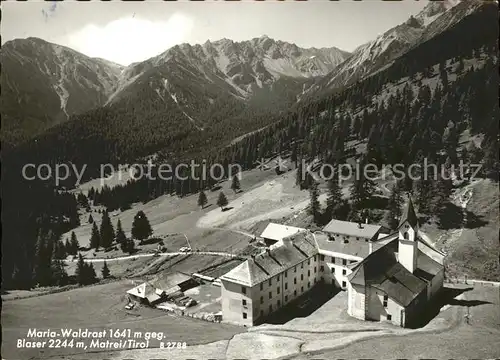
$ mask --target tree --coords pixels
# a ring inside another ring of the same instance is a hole
[[[135,245],[133,239],[129,238],[124,238],[126,239],[122,242],[121,243],[121,249],[122,251],[130,254],[134,251]]]
[[[68,252],[70,251],[71,256],[72,255],[76,255],[79,249],[79,244],[76,235],[74,231],[72,231],[71,235],[70,246]]]
[[[133,221],[131,233],[132,233],[132,237],[137,239],[141,241],[141,242],[151,236],[153,232],[149,222],[144,212],[139,210],[135,216]]]
[[[107,265],[106,261],[104,261],[103,267],[101,271],[103,279],[105,279],[109,277],[110,273],[110,271]]]
[[[102,217],[101,227],[100,228],[101,245],[104,249],[109,248],[112,244],[114,240],[114,230],[107,210],[105,210]]]
[[[232,181],[231,188],[236,194],[241,188],[240,183],[238,177],[238,175],[234,175]]]
[[[316,181],[313,181],[309,189],[310,195],[310,201],[309,212],[313,217],[314,223],[319,224],[321,219],[320,218],[320,205],[318,197],[319,197],[318,185]]]
[[[200,190],[198,200],[198,206],[199,206],[203,209],[204,207],[207,203],[208,202],[207,197],[203,190]]]
[[[89,264],[85,264],[86,282],[86,284],[92,284],[96,282],[97,280],[97,278],[95,270],[92,263],[87,263]]]
[[[221,191],[218,198],[217,203],[218,206],[221,207],[221,210],[225,210],[223,209],[228,205],[228,201],[224,193]]]
[[[126,236],[122,228],[121,222],[120,218],[117,223],[116,235],[115,238],[117,243],[120,244],[124,244],[127,240]]]
[[[68,281],[68,276],[64,268],[64,266],[62,262],[58,256],[59,249],[55,247],[54,250],[52,258],[51,267],[51,284],[55,285],[60,286],[66,285]]]
[[[88,219],[88,223],[91,224],[93,224],[94,220],[91,214],[90,214]]]
[[[386,220],[390,229],[395,230],[398,225],[398,221],[402,213],[401,208],[402,202],[403,204],[403,199],[401,195],[401,188],[398,183],[391,189],[391,193],[389,198],[388,205],[389,210],[386,216]]]
[[[90,247],[94,249],[98,249],[101,245],[101,241],[99,231],[95,222],[93,224],[91,236],[90,241]]]
[[[326,216],[326,220],[337,219],[343,219],[347,215],[342,213],[345,208],[345,202],[342,198],[342,193],[339,184],[338,175],[334,174],[333,178],[329,180],[328,185],[328,190],[327,205],[325,214]]]
[[[78,284],[83,285],[86,283],[86,265],[81,254],[81,253],[78,254],[78,258],[77,267],[75,273]]]
[[[296,176],[296,185],[298,185],[301,190],[304,188],[303,185],[303,175],[302,162],[299,162],[297,169]]]

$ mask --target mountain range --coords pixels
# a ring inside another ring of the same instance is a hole
[[[307,98],[320,97],[351,85],[389,66],[399,57],[451,27],[483,4],[481,1],[445,0],[428,4],[420,13],[359,47],[351,54],[334,47],[304,49],[289,43],[272,39],[266,36],[241,42],[226,39],[195,45],[183,44],[175,46],[148,60],[125,67],[106,60],[86,56],[71,49],[35,38],[19,39],[5,43],[0,52],[2,67],[2,141],[8,147],[27,141],[53,127],[71,120],[82,122],[98,117],[91,114],[101,111],[101,116],[110,111],[126,112],[124,120],[109,126],[116,128],[111,133],[131,131],[141,124],[147,128],[152,121],[150,132],[154,133],[158,127],[171,126],[184,129],[174,136],[183,136],[190,131],[201,131],[228,117],[248,117],[247,113],[281,112]],[[265,124],[254,119],[255,125],[245,123],[241,131],[251,130]]]

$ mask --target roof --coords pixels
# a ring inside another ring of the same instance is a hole
[[[264,238],[278,241],[284,238],[295,234],[302,231],[306,231],[306,229],[285,225],[273,223],[269,223],[262,233],[261,232],[261,237]]]
[[[151,281],[151,283],[154,287],[165,291],[191,279],[189,275],[177,272],[172,273],[164,273],[160,274]]]
[[[150,283],[146,282],[143,283],[127,291],[127,294],[133,295],[138,297],[141,298],[147,298],[148,295],[153,294],[155,293],[155,289]]]
[[[350,222],[333,219],[323,228],[323,232],[334,233],[351,236],[358,237],[369,238],[369,239],[373,238],[378,231],[380,231],[381,227],[380,225],[376,225],[359,223]]]
[[[408,196],[408,201],[402,216],[400,220],[399,226],[403,225],[403,224],[406,220],[414,229],[418,224],[418,218],[415,212],[413,204],[410,196]]]
[[[363,286],[370,286],[380,290],[387,294],[392,300],[405,307],[409,305],[420,293],[426,289],[428,280],[440,271],[442,266],[431,259],[419,249],[417,261],[417,268],[413,274],[397,261],[397,255],[399,240],[395,237],[393,240],[376,250],[353,268],[353,272],[348,277],[351,284]]]
[[[343,240],[339,238],[332,240],[331,241],[327,234],[315,233],[314,236],[318,250],[320,251],[327,251],[334,252],[351,255],[356,257],[365,258],[369,253],[369,243],[363,239],[359,240],[350,240],[345,244]]]
[[[308,232],[300,232],[288,238],[290,241],[283,242],[283,245],[262,253],[252,258],[247,260],[224,275],[219,279],[251,287],[264,281],[288,269],[317,254],[316,246],[311,234]]]

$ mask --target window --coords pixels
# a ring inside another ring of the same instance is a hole
[[[314,278],[313,283],[316,284],[317,280],[315,279]]]
[[[335,257],[331,257],[331,262],[335,264]]]
[[[308,288],[310,288],[310,282],[307,283]]]
[[[247,319],[247,313],[244,312],[243,315],[243,319]]]
[[[342,283],[342,288],[345,288],[346,287],[346,283],[344,280]]]
[[[285,290],[287,290],[288,286],[287,287],[287,283],[285,283]]]
[[[308,259],[308,265],[310,265],[310,259]]]
[[[278,286],[277,290],[277,294],[280,294],[280,289]]]
[[[404,239],[409,239],[409,237],[408,232],[405,232],[404,235]]]
[[[246,294],[246,288],[244,287],[242,287],[242,293],[245,294]]]
[[[303,269],[304,263],[301,263],[301,269]]]
[[[323,272],[324,270],[324,266],[320,266],[320,272]]]
[[[368,242],[370,240],[367,238],[365,238],[365,242]]]
[[[346,259],[342,259],[342,265],[347,265],[347,260]]]
[[[286,303],[288,300],[288,295],[286,295],[284,300],[285,300]]]
[[[297,295],[297,291],[295,289],[294,294],[295,298]]]
[[[269,292],[269,299],[272,299],[272,292]]]
[[[386,308],[388,304],[388,302],[387,301],[383,301],[383,307]]]
[[[262,295],[260,298],[260,303],[263,304],[264,300],[263,302],[264,297]]]
[[[310,270],[308,270],[308,277],[310,277]]]
[[[284,272],[284,277],[287,278],[287,271]]]
[[[387,316],[387,320],[390,320],[388,321],[392,320],[392,317],[389,313]]]
[[[281,305],[280,300],[278,300],[277,305],[279,308]]]
[[[383,298],[383,306],[386,307],[387,307],[388,301],[388,296],[385,294]]]
[[[261,283],[260,285],[260,289],[262,292],[263,288],[263,283]]]
[[[297,284],[297,281],[295,277],[294,280],[294,284]]]
[[[314,267],[314,273],[317,273],[317,269],[318,268]]]
[[[331,269],[331,273],[334,274],[335,274],[335,267],[332,267]]]
[[[279,275],[277,275],[277,279],[276,277],[277,283],[279,280]]]
[[[324,255],[320,255],[320,260],[322,261],[326,260],[325,259]]]
[[[269,279],[268,284],[270,287],[272,283],[271,279]]]
[[[342,271],[343,276],[344,274],[345,276],[347,272],[344,268]]]
[[[247,305],[247,302],[244,298],[242,301],[242,305],[245,306]]]
[[[301,274],[301,280],[305,279],[304,278],[303,274]]]
[[[297,271],[297,266],[295,266],[294,269],[294,273],[298,272]]]
[[[356,240],[359,240],[359,237],[356,237]]]
[[[301,291],[303,294],[304,290],[303,285],[301,288]]]

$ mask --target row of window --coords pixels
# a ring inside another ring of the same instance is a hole
[[[339,261],[341,259],[342,261],[342,265],[344,265],[344,266],[348,264],[348,260],[346,259],[340,258],[339,257]],[[320,255],[320,259],[321,261],[325,261],[325,257],[327,262],[328,261],[327,257],[324,255]],[[336,263],[336,259],[335,257],[331,257],[331,263],[335,264]],[[349,263],[354,263],[357,261],[355,260],[349,260]]]

